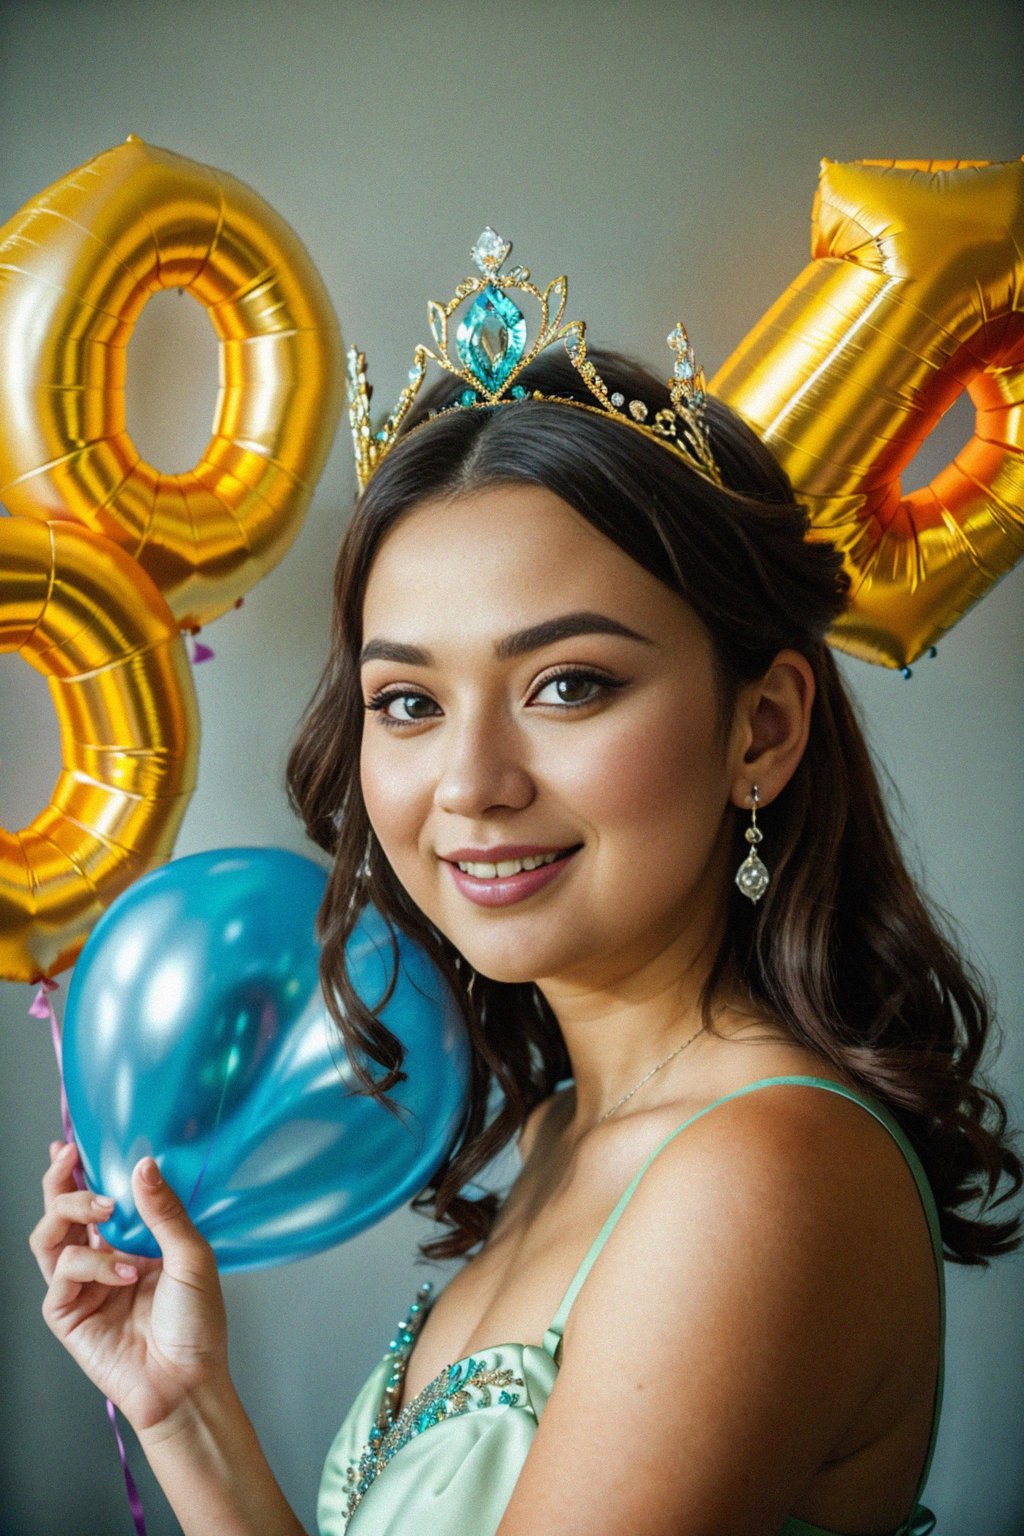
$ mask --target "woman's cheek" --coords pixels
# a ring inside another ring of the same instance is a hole
[[[568,807],[597,829],[612,833],[634,827],[639,829],[680,827],[684,824],[706,825],[724,790],[720,787],[710,722],[701,711],[695,719],[692,702],[689,710],[667,707],[657,710],[625,711],[606,729],[593,732],[589,739],[572,743],[559,781]]]
[[[375,742],[364,734],[360,763],[361,783],[364,802],[371,826],[387,857],[396,867],[420,817],[419,804],[426,792],[421,773],[417,772],[411,756],[378,750]],[[367,730],[387,728],[370,725]]]

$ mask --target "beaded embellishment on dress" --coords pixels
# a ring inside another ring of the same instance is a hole
[[[519,1393],[507,1390],[513,1386],[523,1387],[526,1383],[509,1368],[489,1368],[485,1357],[470,1356],[443,1368],[395,1417],[394,1408],[401,1395],[401,1388],[411,1348],[429,1310],[432,1281],[419,1286],[418,1299],[411,1306],[384,1358],[393,1362],[382,1396],[380,1407],[367,1442],[359,1456],[350,1460],[345,1475],[347,1498],[344,1516],[346,1524],[370,1486],[386,1465],[409,1440],[431,1426],[475,1407],[489,1407],[493,1401],[492,1389],[499,1388],[497,1402],[510,1407],[519,1402]]]

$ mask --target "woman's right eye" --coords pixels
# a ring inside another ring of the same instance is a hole
[[[426,695],[405,689],[381,690],[370,697],[364,706],[367,711],[379,712],[382,725],[389,727],[399,727],[432,717],[428,714],[406,714],[405,718],[389,714],[389,706],[392,701],[399,700],[405,705],[410,701],[421,701],[429,705],[434,702]]]

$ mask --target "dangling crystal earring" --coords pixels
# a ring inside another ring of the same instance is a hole
[[[763,836],[756,823],[756,810],[759,800],[758,787],[753,785],[748,797],[751,801],[751,824],[745,831],[745,838],[750,846],[750,851],[736,872],[735,881],[742,893],[755,903],[761,898],[769,883],[769,872],[755,851]]]

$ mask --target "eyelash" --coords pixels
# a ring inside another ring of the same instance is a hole
[[[384,688],[373,694],[364,706],[367,711],[379,712],[381,724],[388,728],[401,728],[419,724],[424,720],[436,717],[425,716],[418,719],[400,720],[387,715],[386,708],[392,699],[424,698],[428,696],[417,691],[404,688]],[[537,692],[552,683],[566,679],[592,682],[608,693],[625,685],[623,681],[610,678],[592,669],[581,667],[571,667],[556,672],[539,682]],[[605,695],[599,693],[592,698],[574,703],[565,703],[553,707],[569,710],[583,709]]]

